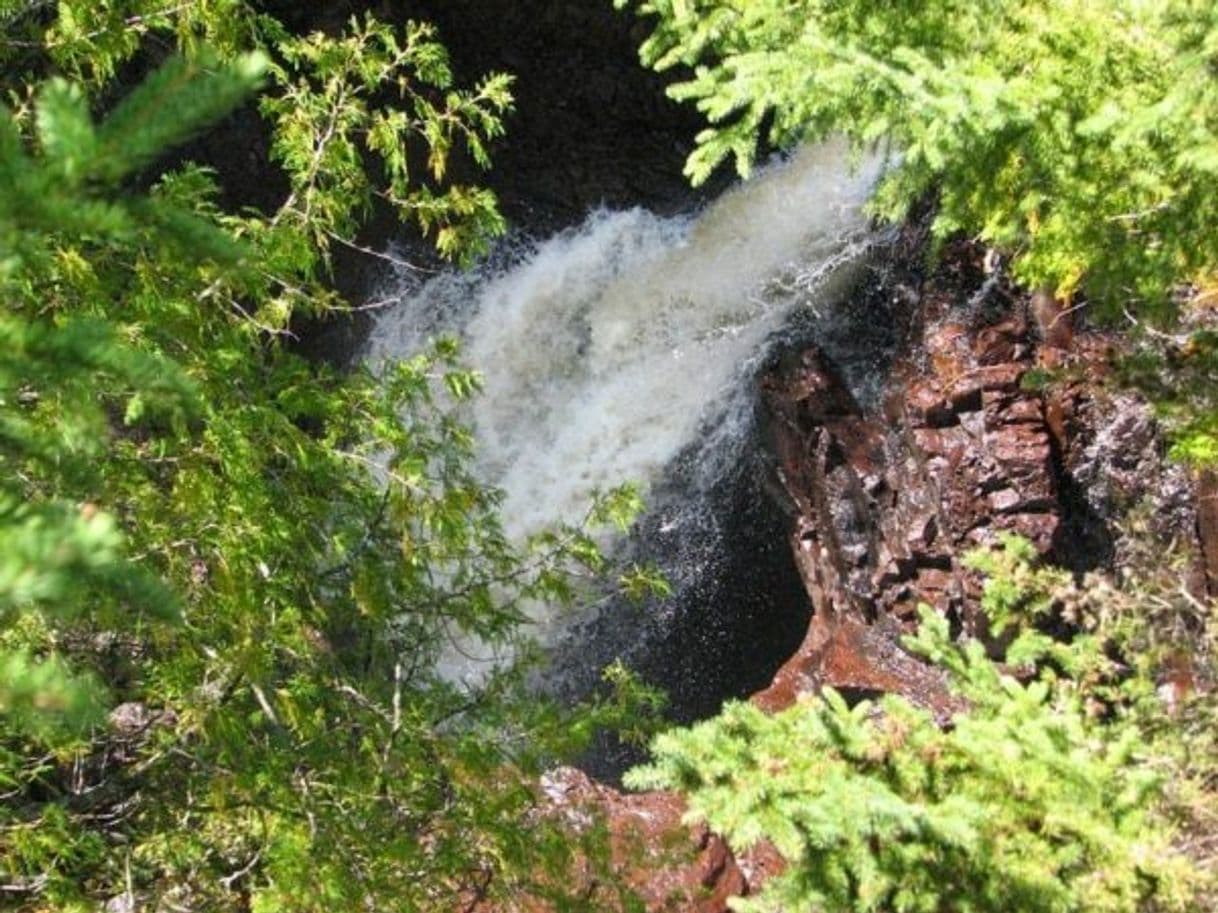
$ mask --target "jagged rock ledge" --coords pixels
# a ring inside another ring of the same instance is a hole
[[[1165,462],[1163,437],[1148,405],[1134,394],[1105,388],[1113,340],[1097,330],[1074,333],[1036,325],[1045,319],[997,273],[986,278],[980,249],[958,244],[917,290],[903,289],[905,340],[878,407],[864,408],[852,396],[828,357],[813,347],[791,353],[758,381],[769,416],[777,476],[793,508],[789,544],[814,612],[802,645],[753,701],[775,713],[801,695],[829,685],[855,696],[898,693],[946,718],[958,707],[937,672],[902,650],[899,636],[911,628],[918,604],[930,604],[964,630],[985,637],[985,622],[978,609],[982,581],[959,562],[965,550],[994,543],[1002,530],[1024,535],[1041,553],[1078,572],[1115,569],[1131,546],[1122,530],[1134,509],[1150,516],[1150,535],[1193,556],[1189,585],[1198,595],[1218,592],[1218,524],[1199,505],[1198,484],[1183,467]],[[572,822],[597,814],[612,833],[613,860],[650,911],[726,912],[728,896],[749,894],[783,863],[776,853],[764,847],[738,856],[704,827],[685,827],[680,797],[664,791],[626,796],[571,769],[561,769],[546,779],[543,808]],[[1041,387],[1028,381],[1046,365],[1070,380]]]

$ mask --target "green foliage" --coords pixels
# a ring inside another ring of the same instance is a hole
[[[1191,556],[1175,554],[1146,529],[1149,509],[1131,511],[1122,530],[1127,554],[1119,583],[1099,574],[1089,574],[1077,585],[1068,575],[1037,560],[1026,542],[1010,538],[999,551],[975,553],[968,559],[987,574],[984,599],[1018,604],[1016,619],[1025,624],[1019,639],[1027,646],[1029,662],[1041,662],[1067,677],[1068,684],[1082,695],[1092,716],[1133,728],[1162,783],[1162,798],[1155,812],[1174,826],[1175,846],[1195,864],[1199,876],[1197,909],[1213,909],[1218,893],[1218,755],[1214,752],[1218,702],[1212,686],[1218,679],[1218,619],[1211,604],[1198,600],[1185,585]],[[1034,633],[1026,624],[1034,618],[1069,625],[1078,632],[1068,644]]]
[[[96,677],[75,671],[58,656],[40,657],[12,647],[0,650],[0,711],[14,730],[35,735],[46,740],[56,739],[60,726],[79,728],[100,719],[102,708],[98,695],[99,683]]]
[[[1056,591],[1068,579],[1064,572],[1039,564],[1037,551],[1029,541],[1019,536],[1005,532],[999,534],[999,548],[994,550],[976,550],[963,558],[964,567],[981,572],[987,578],[981,601],[981,607],[995,635],[1000,635],[1013,625],[1045,617],[1052,610]]]
[[[250,42],[260,29],[277,25],[272,18],[258,15],[246,0],[197,0],[181,4],[159,0],[65,0],[53,4],[27,0],[7,0],[8,16],[0,4],[0,21],[5,20],[5,37],[0,46],[10,59],[4,61],[11,68],[45,54],[59,71],[75,81],[101,86],[114,78],[120,67],[138,53],[149,38],[168,37],[188,55],[199,49],[215,49],[227,57],[250,49]]]
[[[157,107],[181,104],[189,71],[209,71],[216,55],[230,61],[254,52],[263,56],[269,88],[258,104],[272,132],[272,156],[285,170],[292,190],[273,219],[275,249],[258,252],[278,285],[275,308],[269,326],[283,328],[281,311],[334,305],[334,296],[290,282],[286,272],[313,275],[327,266],[330,245],[349,242],[375,199],[383,200],[403,218],[431,236],[442,256],[467,262],[506,228],[493,195],[485,189],[447,181],[451,160],[459,155],[479,168],[490,167],[489,144],[504,133],[502,118],[511,108],[510,76],[495,72],[470,89],[455,86],[446,51],[429,23],[408,22],[400,31],[369,16],[351,20],[341,34],[294,35],[247,0],[201,0],[177,4],[154,0],[61,0],[50,16],[41,4],[14,0],[11,11],[0,10],[0,62],[21,79],[7,81],[7,89],[15,96],[27,95],[31,74],[55,70],[75,79],[74,99],[60,98],[62,111],[41,104],[39,116],[54,118],[62,113],[77,122],[88,104],[87,89],[102,94],[121,67],[149,55],[149,38],[175,43],[183,58],[125,100],[126,117],[111,118],[112,139],[142,135],[150,149],[163,149],[183,139],[155,134],[177,118],[157,118]],[[88,136],[77,142],[65,134],[63,145],[80,162],[92,161]],[[129,149],[120,159],[133,169],[147,162],[140,149]],[[190,103],[209,104],[208,94],[187,92]],[[144,118],[146,129],[136,130],[133,118]]]
[[[660,70],[686,65],[693,73],[671,88],[673,98],[694,102],[709,121],[686,168],[696,184],[729,156],[743,175],[750,171],[760,133],[777,146],[844,133],[861,149],[881,149],[889,164],[872,200],[877,213],[897,219],[930,190],[938,191],[937,236],[963,230],[1013,254],[1016,275],[1031,286],[1046,286],[1066,297],[1081,285],[1095,304],[1116,312],[1127,302],[1166,307],[1172,288],[1218,266],[1218,197],[1212,190],[1218,170],[1218,13],[1208,0],[1103,0],[1008,0],[871,3],[866,0],[644,0],[637,4],[617,0],[654,19],[654,31],[640,49],[643,62]]]
[[[1201,293],[1183,311],[1182,325],[1172,334],[1159,332],[1142,334],[1138,345],[1123,353],[1116,363],[1118,382],[1137,389],[1152,402],[1169,436],[1171,457],[1196,467],[1211,467],[1218,464],[1218,337],[1202,302],[1207,293]]]
[[[1121,680],[1120,667],[1106,653],[1114,644],[1103,627],[1067,643],[1054,642],[1026,623],[1047,611],[1062,575],[1032,566],[1028,543],[1010,538],[998,552],[973,556],[973,564],[992,574],[984,602],[999,630],[1019,624],[1003,665],[990,658],[981,642],[951,640],[947,621],[926,608],[919,632],[907,645],[943,669],[968,708],[942,729],[929,713],[896,696],[850,706],[831,688],[771,717],[749,704],[730,704],[717,719],[656,738],[653,763],[628,775],[632,786],[674,788],[687,794],[691,818],[706,821],[739,849],[768,839],[790,864],[754,898],[734,902],[740,910],[909,911],[1125,911],[1189,909],[1200,881],[1164,817],[1165,769],[1149,748],[1147,722],[1132,710],[1146,708],[1146,679]]]
[[[27,613],[68,622],[88,612],[98,619],[131,613],[174,614],[177,599],[148,572],[132,569],[124,560],[121,536],[114,517],[87,499],[101,481],[97,461],[106,451],[111,409],[123,408],[129,424],[146,413],[180,425],[198,412],[195,385],[169,360],[122,343],[109,325],[94,318],[64,316],[56,321],[16,308],[0,317],[5,356],[0,366],[0,457],[5,469],[0,487],[0,624],[18,628]],[[12,304],[41,293],[41,281],[65,260],[62,238],[75,235],[121,243],[144,232],[170,233],[170,225],[195,221],[187,212],[108,200],[99,192],[157,154],[168,141],[185,137],[232,109],[257,85],[262,62],[251,57],[206,72],[179,61],[167,66],[95,128],[79,91],[61,80],[48,83],[39,94],[35,130],[40,156],[27,155],[10,119],[0,127],[10,140],[0,144],[0,171],[8,191],[0,202],[0,284]],[[38,655],[49,643],[0,648],[0,708],[22,727],[46,728],[53,712],[74,727],[97,720],[97,683],[74,673],[55,654]],[[231,248],[232,241],[199,221],[191,236],[209,233]],[[156,116],[148,109],[162,96],[171,105]],[[77,501],[64,496],[71,490],[83,494]],[[99,384],[107,390],[108,401],[98,397]],[[223,247],[218,240],[202,249]],[[197,88],[184,94],[186,82]]]
[[[656,697],[618,669],[602,702],[566,712],[527,693],[525,606],[574,598],[583,574],[610,570],[594,546],[592,524],[624,522],[638,498],[628,490],[606,494],[582,527],[556,530],[524,547],[506,540],[497,514],[500,497],[471,474],[472,437],[455,412],[481,385],[448,339],[383,371],[339,373],[296,356],[281,343],[294,312],[337,306],[325,279],[329,243],[349,241],[372,194],[387,195],[435,231],[444,250],[459,256],[499,223],[485,194],[438,189],[448,155],[459,144],[482,162],[508,96],[502,78],[469,93],[451,87],[443,50],[422,26],[398,35],[369,20],[336,37],[293,37],[239,3],[198,3],[156,11],[141,3],[65,3],[0,7],[12,57],[35,70],[47,59],[83,80],[16,86],[0,122],[0,339],[0,888],[21,909],[93,909],[115,897],[137,907],[230,910],[454,909],[474,898],[565,897],[571,860],[604,858],[538,818],[532,778],[542,765],[584,746],[599,724],[634,727]],[[223,212],[213,174],[190,163],[159,177],[146,173],[168,150],[245,101],[264,77],[271,83],[263,103],[292,192],[271,214]],[[468,690],[438,679],[435,659],[448,643],[470,635],[522,657]],[[122,98],[93,96],[148,35],[176,39],[183,50]],[[407,170],[403,144],[427,147],[427,171]],[[369,178],[368,150],[383,157],[384,185]]]
[[[434,232],[437,249],[445,256],[467,259],[486,251],[487,240],[505,230],[492,194],[485,190],[456,185],[438,194],[413,173],[407,152],[411,144],[422,140],[428,151],[421,173],[429,182],[443,182],[454,145],[460,143],[477,166],[489,167],[487,142],[502,134],[501,115],[510,108],[509,77],[496,73],[470,91],[454,90],[445,51],[428,24],[410,23],[400,40],[393,29],[370,18],[363,23],[353,22],[350,33],[337,40],[318,34],[302,38],[282,38],[276,45],[285,63],[274,67],[274,78],[283,90],[264,99],[262,107],[276,125],[273,154],[289,174],[293,191],[280,216],[296,221],[317,248],[325,249],[333,232],[348,234],[370,204],[374,188],[365,169],[364,156],[375,153],[384,173],[384,186],[375,191],[394,206],[405,221],[415,221],[426,232]],[[396,90],[392,107],[373,103],[389,89]]]

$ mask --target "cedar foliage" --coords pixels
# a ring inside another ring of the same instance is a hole
[[[1108,654],[1149,629],[1127,608],[1102,624],[1094,618],[1070,643],[1056,642],[1030,625],[1071,589],[1067,574],[1034,566],[1035,550],[1027,542],[1008,537],[999,551],[976,553],[969,561],[989,574],[983,604],[998,638],[1011,634],[1005,654],[994,660],[978,640],[953,640],[946,620],[925,607],[918,636],[907,638],[906,646],[947,672],[953,690],[969,706],[945,727],[928,712],[895,695],[850,706],[832,688],[771,716],[746,703],[730,704],[718,718],[655,738],[654,761],[627,776],[634,787],[679,789],[688,797],[691,819],[705,821],[739,850],[767,839],[789,864],[754,897],[733,901],[741,912],[811,909],[834,913],[993,911],[1127,913],[1192,909],[1204,881],[1184,851],[1164,806],[1168,772],[1184,778],[1184,760],[1199,741],[1153,731],[1167,720],[1148,677],[1130,674]]]
[[[649,18],[654,29],[641,48],[642,62],[661,71],[685,65],[693,71],[670,89],[672,97],[695,104],[708,121],[686,170],[696,184],[728,157],[747,176],[762,132],[777,147],[844,133],[861,149],[878,149],[889,165],[872,201],[877,214],[898,220],[930,190],[937,195],[935,234],[968,233],[1012,255],[1016,276],[1030,287],[1047,287],[1063,298],[1084,290],[1096,308],[1118,315],[1124,306],[1169,309],[1177,284],[1208,276],[1218,265],[1218,90],[1218,12],[1209,0],[996,0],[875,3],[861,0],[616,0]]]
[[[425,25],[398,31],[366,19],[337,36],[291,36],[241,2],[186,4],[162,11],[145,3],[62,3],[56,7],[22,3],[0,7],[11,65],[72,75],[12,82],[11,109],[0,112],[0,337],[0,854],[4,900],[27,910],[93,910],[110,901],[126,908],[236,910],[453,909],[476,900],[536,895],[567,904],[564,870],[578,851],[587,866],[602,857],[537,819],[532,776],[541,764],[585,743],[592,730],[653,699],[620,673],[605,703],[565,711],[525,695],[522,666],[501,667],[472,689],[458,689],[435,676],[436,655],[460,634],[528,656],[524,604],[572,599],[587,576],[607,570],[588,528],[627,522],[638,501],[630,488],[604,494],[579,528],[558,528],[523,546],[506,541],[497,513],[499,497],[471,474],[472,438],[455,411],[481,385],[448,339],[383,371],[339,373],[296,356],[283,344],[293,313],[343,307],[327,282],[328,245],[350,241],[373,193],[384,195],[429,229],[443,252],[462,257],[501,224],[486,193],[439,183],[457,143],[481,160],[507,103],[506,80],[495,76],[470,93],[452,86],[443,49]],[[148,173],[169,149],[245,102],[259,85],[291,194],[270,214],[223,212],[213,174],[189,163],[165,174]],[[147,80],[120,96],[106,80],[151,37],[180,46]],[[412,135],[423,143],[426,184],[402,150]]]

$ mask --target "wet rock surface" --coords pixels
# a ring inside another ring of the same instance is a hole
[[[688,476],[707,454],[695,451],[680,456],[663,484],[649,492],[650,507],[618,560],[656,563],[672,587],[673,596],[635,601],[621,599],[573,625],[552,651],[547,691],[572,703],[602,688],[601,669],[621,660],[645,680],[663,688],[667,698],[665,717],[674,724],[686,724],[715,715],[726,697],[742,698],[766,686],[775,668],[798,647],[807,626],[808,608],[801,581],[785,546],[787,514],[764,490],[765,466],[741,453],[707,491]],[[579,762],[582,769],[603,782],[616,783],[624,771],[646,759],[644,750],[605,734]],[[691,516],[687,504],[699,505]]]
[[[795,509],[790,545],[814,611],[805,642],[754,701],[773,711],[788,706],[798,694],[826,685],[857,693],[897,692],[945,717],[956,708],[936,674],[900,648],[899,637],[914,627],[918,605],[928,604],[968,633],[985,638],[985,621],[977,609],[982,580],[959,563],[965,551],[997,543],[1001,533],[1019,533],[1054,561],[1078,572],[1113,569],[1133,546],[1133,525],[1167,546],[1205,555],[1197,487],[1183,466],[1166,463],[1164,438],[1147,403],[1131,392],[1114,392],[1104,385],[1112,339],[1097,331],[1043,335],[1018,297],[997,313],[963,307],[930,281],[918,297],[903,354],[893,367],[880,409],[864,409],[854,402],[831,362],[815,348],[796,353],[760,380],[773,419],[771,431],[779,478]],[[1055,367],[1054,381],[1041,383],[1046,364]],[[965,246],[948,256],[966,259],[972,252]]]
[[[1163,436],[1148,405],[1136,395],[1105,387],[1112,340],[1095,331],[1042,333],[1025,300],[994,282],[1004,300],[1000,308],[981,307],[968,292],[976,252],[967,247],[952,252],[938,274],[897,295],[908,307],[893,318],[904,327],[905,341],[876,402],[859,403],[828,356],[818,348],[798,348],[760,378],[777,477],[791,513],[789,545],[813,613],[803,643],[753,701],[771,712],[780,711],[802,694],[830,685],[853,697],[898,693],[945,719],[960,708],[939,674],[899,645],[922,602],[949,616],[958,628],[985,638],[984,621],[977,610],[982,581],[959,563],[965,550],[995,543],[1004,531],[1026,536],[1044,556],[1077,571],[1111,570],[1148,532],[1154,541],[1195,554],[1194,590],[1206,590],[1218,565],[1218,523],[1204,496],[1218,484],[1166,462]],[[726,911],[725,896],[754,890],[783,863],[771,848],[738,859],[704,828],[682,826],[680,800],[668,792],[626,796],[567,770],[558,776],[568,786],[550,796],[556,806],[599,810],[615,839],[614,859],[650,910]],[[681,846],[683,858],[654,865],[627,851],[630,846]],[[1049,385],[1038,382],[1046,365],[1057,373]]]
[[[562,768],[549,774],[542,782],[546,813],[559,815],[575,830],[588,827],[593,820],[600,820],[609,831],[612,863],[624,873],[626,886],[635,893],[649,911],[690,911],[694,913],[717,913],[726,909],[727,898],[745,893],[748,886],[740,865],[722,840],[703,826],[685,827],[680,823],[686,807],[677,795],[665,791],[628,795],[600,784],[573,768]],[[590,899],[596,898],[598,886],[589,871],[584,892]],[[601,898],[607,909],[615,908],[612,894]]]

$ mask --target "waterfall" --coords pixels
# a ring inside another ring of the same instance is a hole
[[[485,391],[472,406],[472,421],[479,441],[481,474],[505,493],[502,511],[508,534],[520,538],[556,521],[579,522],[594,491],[632,480],[652,488],[654,535],[679,539],[678,556],[662,563],[679,584],[696,578],[715,547],[716,524],[696,502],[738,461],[738,445],[753,420],[750,378],[771,339],[797,313],[822,306],[838,267],[854,258],[866,221],[861,207],[875,176],[875,165],[850,169],[845,145],[834,143],[805,149],[762,170],[696,215],[664,219],[640,209],[592,212],[580,226],[538,243],[516,242],[473,272],[441,274],[422,281],[404,273],[386,293],[398,301],[380,314],[367,346],[370,361],[409,354],[441,331],[462,337],[466,360],[485,375]],[[544,639],[548,619],[537,619]]]

